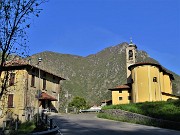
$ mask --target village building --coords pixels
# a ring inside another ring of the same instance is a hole
[[[137,46],[131,42],[127,47],[126,50],[126,54],[127,80],[127,84],[124,84],[110,89],[108,89],[112,91],[112,105],[121,104],[136,103],[150,101],[148,102],[155,101],[166,101],[169,99],[177,99],[180,97],[173,95],[172,88],[172,80],[175,80],[174,79],[173,75],[160,65],[159,64],[151,63],[137,63],[136,60],[136,52]]]
[[[59,95],[61,87],[60,82],[65,79],[57,75],[51,73],[45,70],[41,69],[37,66],[34,66],[24,61],[20,60],[16,60],[9,63],[3,68],[3,71],[1,75],[1,83],[3,83],[3,80],[6,73],[8,73],[8,77],[6,81],[6,89],[0,101],[0,106],[1,106],[0,110],[1,124],[2,126],[2,122],[9,121],[15,119],[17,119],[23,122],[32,119],[32,118],[37,112],[39,115],[42,110],[43,109],[47,109],[51,111],[58,112],[59,108]]]

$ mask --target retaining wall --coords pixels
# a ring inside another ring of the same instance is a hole
[[[158,119],[146,116],[143,115],[130,112],[118,109],[109,109],[107,110],[101,110],[100,114],[104,114],[108,116],[109,115],[110,117],[114,117],[114,118],[119,120],[121,121],[125,121],[129,122],[142,124],[156,126],[164,128],[168,128],[173,129],[180,130],[180,122],[169,121],[167,120]]]

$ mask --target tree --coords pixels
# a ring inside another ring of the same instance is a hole
[[[72,101],[72,102],[69,103],[69,107],[76,107],[78,109],[82,109],[87,107],[87,105],[85,99],[81,97],[74,97]]]
[[[6,65],[6,62],[12,54],[15,54],[19,56],[24,56],[27,49],[27,36],[26,31],[30,26],[30,20],[33,14],[34,15],[38,17],[41,10],[39,7],[42,3],[47,2],[44,0],[0,0],[0,61],[0,76],[1,76],[3,69]],[[6,91],[6,85],[8,77],[8,73],[7,72],[2,81],[0,92],[0,98],[1,100],[2,96]]]

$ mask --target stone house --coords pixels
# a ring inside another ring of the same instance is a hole
[[[59,95],[61,87],[60,82],[65,79],[59,76],[49,72],[27,63],[25,61],[21,61],[17,60],[19,61],[14,61],[9,64],[7,64],[7,66],[3,68],[3,71],[1,77],[1,84],[3,81],[4,76],[7,72],[8,74],[8,78],[6,84],[6,90],[2,97],[0,101],[0,107],[1,105],[0,111],[1,123],[2,125],[2,121],[8,121],[14,119],[18,119],[23,122],[32,119],[32,117],[37,113],[41,113],[39,112],[43,109],[48,109],[53,111],[58,112],[59,108]]]

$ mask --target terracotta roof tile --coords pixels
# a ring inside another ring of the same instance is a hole
[[[4,65],[5,67],[3,68],[6,68],[15,67],[13,68],[18,67],[29,66],[35,68],[40,69],[40,70],[48,73],[58,77],[62,79],[60,80],[67,80],[53,73],[51,73],[48,71],[40,68],[34,65],[30,64],[25,60],[21,59],[16,59],[14,60],[5,62]]]
[[[7,61],[3,64],[6,66],[11,66],[22,65],[27,64],[29,63],[25,60],[21,59],[13,59],[15,60]]]
[[[105,100],[101,101],[101,103],[108,102],[112,102],[112,99],[108,99],[110,100]]]
[[[130,88],[128,85],[124,84],[125,85],[120,85],[115,88],[119,88],[118,89]]]
[[[125,84],[117,86],[114,88],[109,89],[109,90],[113,90],[126,89],[130,89],[130,86],[128,84]]]
[[[57,99],[48,94],[44,92],[42,92],[41,94],[41,98],[40,96],[39,100],[44,100],[57,101]]]

